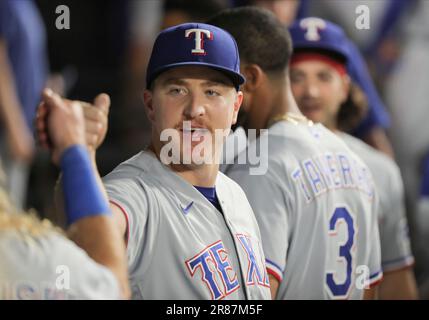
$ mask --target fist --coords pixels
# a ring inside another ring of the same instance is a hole
[[[69,102],[64,100],[50,89],[46,89],[43,93],[43,100],[47,117],[46,125],[47,129],[47,138],[49,138],[52,155],[52,159],[55,164],[58,164],[64,151],[69,147],[76,144],[80,144],[85,145],[85,124],[83,112],[81,105],[77,102]]]
[[[73,101],[65,99],[62,99],[65,104],[69,106],[73,103],[77,103],[83,112],[85,124],[85,143],[90,151],[94,151],[101,145],[105,138],[108,127],[108,117],[110,105],[110,98],[107,94],[101,93],[94,100],[94,104],[81,101]],[[38,108],[36,120],[36,125],[39,143],[44,147],[48,149],[52,147],[52,143],[49,138],[47,130],[47,119],[49,111],[46,102],[42,101]]]

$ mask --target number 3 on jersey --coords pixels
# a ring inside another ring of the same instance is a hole
[[[337,207],[330,218],[329,223],[329,245],[332,246],[334,254],[329,257],[330,261],[329,263],[335,263],[330,265],[331,273],[329,270],[326,274],[326,283],[329,294],[334,299],[342,299],[347,298],[352,284],[352,280],[354,265],[354,256],[353,247],[356,239],[356,228],[354,218],[347,208],[343,207]]]

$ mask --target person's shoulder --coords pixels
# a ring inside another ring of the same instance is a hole
[[[326,127],[323,124],[319,123],[314,125],[315,129],[314,128],[315,134],[316,135],[320,135],[320,141],[324,143],[323,145],[326,146],[332,146],[333,149],[344,149],[348,151],[350,151],[350,149],[346,142],[331,130]]]
[[[301,130],[305,130],[304,126],[295,126],[291,127],[289,123],[285,121],[280,121],[272,126],[261,134],[257,139],[252,141],[249,145],[249,155],[257,154],[261,158],[265,158],[266,161],[275,168],[278,166],[282,166],[286,163],[288,163],[295,158],[295,152],[285,152],[285,150],[290,151],[298,149],[302,145],[303,135]]]
[[[344,148],[345,143],[330,130],[320,123],[314,123],[310,121],[303,121],[295,123],[284,121],[273,126],[270,135],[279,138],[277,142],[279,147],[283,145],[288,150],[294,150],[294,149],[303,151],[307,150],[310,152],[317,150],[320,146],[330,146],[333,148]]]
[[[38,263],[42,262],[49,257],[53,258],[61,255],[70,256],[67,254],[72,253],[70,249],[74,250],[77,246],[68,239],[65,236],[54,230],[46,230],[37,234],[33,234],[29,231],[25,232],[13,229],[0,232],[0,251],[3,261],[19,261],[24,264],[31,264],[36,268]],[[37,228],[37,224],[32,226],[28,228]]]
[[[389,156],[367,144],[363,141],[355,137],[345,133],[341,133],[340,136],[353,151],[360,156],[369,167],[382,172],[386,172],[393,175],[400,175],[400,170],[396,162],[391,158]]]
[[[146,177],[141,181],[150,181],[151,177],[152,168],[155,161],[158,161],[156,157],[150,152],[142,151],[125,161],[121,163],[105,176],[102,179],[105,184],[110,184],[121,181],[136,181],[139,177],[144,176]]]

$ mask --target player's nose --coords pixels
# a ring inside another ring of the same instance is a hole
[[[189,99],[186,106],[184,110],[184,114],[187,119],[193,119],[204,116],[206,107],[206,102],[203,95],[199,94],[195,92],[193,92],[189,94]]]
[[[315,98],[319,97],[320,93],[320,90],[318,86],[315,82],[311,81],[307,81],[304,88],[305,94],[308,97]]]

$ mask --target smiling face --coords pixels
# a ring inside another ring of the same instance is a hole
[[[173,142],[180,151],[180,159],[188,158],[197,147],[200,154],[213,158],[222,148],[223,140],[215,139],[217,130],[228,134],[232,124],[236,122],[243,95],[235,90],[234,86],[230,79],[222,73],[208,67],[196,66],[184,66],[174,68],[164,72],[156,78],[152,86],[152,90],[145,90],[144,100],[148,116],[152,123],[152,142],[155,150],[158,155],[162,147],[166,145],[169,141],[161,141],[161,135],[165,132],[171,132],[176,133]],[[209,151],[212,155],[203,154]]]
[[[317,60],[308,60],[292,64],[290,70],[291,87],[294,96],[301,111],[306,117],[315,122],[319,122],[331,129],[335,129],[337,116],[341,104],[346,100],[349,89],[349,77],[345,74],[341,74],[333,67],[327,63]]]

